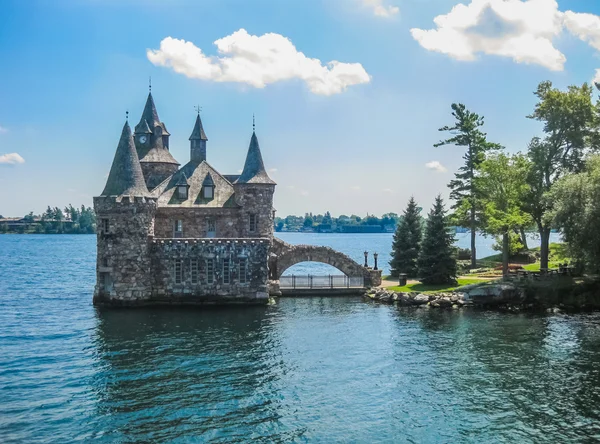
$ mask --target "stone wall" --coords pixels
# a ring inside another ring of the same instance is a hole
[[[208,234],[208,219],[213,218],[215,222],[216,233],[214,237],[223,238],[236,238],[243,237],[241,234],[241,213],[239,209],[233,208],[187,208],[175,207],[171,208],[159,207],[156,214],[155,227],[155,238],[173,238],[174,223],[177,219],[182,221],[184,238],[207,238]]]
[[[241,211],[241,229],[240,233],[241,237],[266,237],[270,239],[273,237],[274,229],[273,197],[275,185],[257,184],[234,184],[236,199],[237,203],[242,207]],[[251,214],[257,215],[257,226],[255,231],[251,233],[249,220]]]
[[[179,167],[177,164],[153,162],[140,162],[140,163],[146,184],[149,190],[153,189],[177,171]]]
[[[127,196],[119,199],[112,197],[94,197],[94,207],[97,217],[98,228],[97,233],[97,281],[94,294],[94,304],[110,304],[114,301],[124,301],[145,300],[151,296],[150,255],[149,237],[153,235],[153,221],[156,208],[156,199],[150,198],[135,198],[131,201]],[[108,223],[108,231],[105,230],[105,219]]]
[[[211,240],[183,239],[181,240],[154,240],[152,244],[152,302],[161,302],[195,304],[264,303],[268,301],[267,280],[268,276],[267,259],[270,243],[267,239],[215,239]],[[214,268],[214,279],[212,284],[207,277],[208,266],[207,261],[212,261]],[[224,259],[229,259],[230,278],[228,283],[224,278]],[[240,267],[245,261],[247,265],[246,282],[240,282]],[[177,282],[175,267],[177,262],[181,268],[181,281]],[[193,281],[193,260],[198,261],[196,281]]]

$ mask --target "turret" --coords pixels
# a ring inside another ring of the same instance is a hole
[[[274,215],[273,202],[273,196],[276,184],[268,175],[265,169],[256,133],[253,131],[243,171],[234,184],[237,202],[242,206],[242,236],[247,237],[267,237],[272,238],[274,229],[273,224]]]
[[[204,131],[202,123],[199,112],[198,113],[194,127],[191,135],[189,139],[190,141],[190,158],[191,162],[197,163],[201,163],[202,161],[206,161],[206,147],[207,137]]]
[[[136,125],[134,134],[135,138],[135,144],[147,187],[151,190],[175,172],[179,168],[179,163],[174,159],[169,150],[169,133],[164,123],[160,121],[158,115],[151,91],[147,99],[142,115],[138,124]]]
[[[94,296],[94,304],[129,303],[151,298],[151,270],[149,237],[153,236],[153,226],[156,207],[156,199],[152,197],[146,185],[130,127],[125,122],[106,184],[100,196],[94,198],[94,207],[97,218],[97,280]]]

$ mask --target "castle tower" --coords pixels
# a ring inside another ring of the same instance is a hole
[[[199,111],[198,113],[193,130],[193,131],[189,139],[190,141],[190,158],[191,162],[196,163],[201,163],[202,161],[206,161],[206,147],[207,137],[204,131]]]
[[[241,233],[242,237],[265,237],[272,238],[274,230],[274,218],[273,197],[276,184],[268,175],[265,169],[256,133],[253,131],[243,171],[234,184],[235,191],[237,198],[237,203],[243,207],[241,212],[242,216]]]
[[[165,124],[159,120],[158,114],[156,108],[151,91],[147,99],[140,121],[136,126],[134,131],[135,143],[141,167],[148,190],[152,190],[167,178],[177,171],[179,164],[173,157],[169,150],[169,138],[170,134],[167,130]]]
[[[151,266],[149,236],[153,236],[154,217],[156,210],[156,198],[151,197],[146,185],[130,127],[126,121],[123,128],[105,188],[99,197],[94,197],[94,207],[97,217],[97,281],[94,294],[94,304],[113,303],[131,304],[141,300],[148,299],[151,295]]]

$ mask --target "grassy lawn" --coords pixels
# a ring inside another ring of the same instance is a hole
[[[417,292],[424,293],[433,292],[448,291],[452,291],[460,287],[473,284],[479,284],[485,282],[480,279],[458,278],[458,285],[427,285],[420,283],[415,283],[400,287],[401,286],[389,287],[388,290],[400,292]]]

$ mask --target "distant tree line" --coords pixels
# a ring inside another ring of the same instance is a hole
[[[274,222],[276,231],[290,231],[294,232],[301,231],[332,232],[379,232],[394,231],[399,219],[398,213],[387,213],[379,217],[372,215],[367,215],[363,217],[354,214],[350,215],[341,215],[334,218],[328,210],[325,214],[319,214],[307,213],[303,216],[299,216],[289,215],[284,218],[276,217]]]
[[[29,213],[22,218],[4,218],[0,216],[0,233],[23,233],[56,234],[91,234],[96,232],[96,217],[92,208],[82,205],[80,208],[74,207],[70,204],[63,209],[48,206],[44,213],[37,215],[32,212]]]

